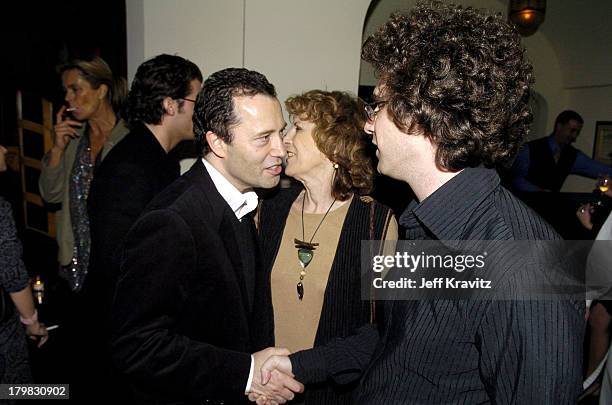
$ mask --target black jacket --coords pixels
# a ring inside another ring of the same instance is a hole
[[[113,303],[112,346],[115,365],[130,385],[139,401],[161,403],[199,403],[206,399],[223,400],[226,404],[242,402],[250,369],[250,354],[273,344],[272,313],[269,278],[261,269],[255,231],[251,217],[240,222],[217,190],[202,162],[198,160],[189,171],[157,196],[127,234],[121,253],[119,278]],[[245,266],[242,251],[252,253],[252,266]],[[251,243],[239,244],[239,232],[246,232]]]
[[[85,295],[96,295],[91,299],[98,302],[109,299],[116,277],[117,266],[116,255],[123,239],[130,228],[151,200],[179,176],[179,163],[168,155],[151,132],[143,124],[138,124],[123,140],[116,145],[96,169],[88,200],[88,211],[90,222],[91,245],[89,270],[82,290]]]

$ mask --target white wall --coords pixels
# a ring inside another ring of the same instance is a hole
[[[289,95],[312,89],[345,90],[356,94],[358,90],[361,40],[366,11],[371,0],[248,0],[246,4],[245,67],[264,72],[276,86],[282,101]]]
[[[226,67],[241,66],[260,71],[276,86],[281,100],[292,94],[315,88],[348,90],[356,94],[358,88],[360,51],[363,23],[370,0],[187,0],[176,1],[155,0],[127,0],[128,54],[128,71],[131,78],[141,61],[161,53],[176,53],[191,60],[201,68],[205,77],[213,72]]]
[[[126,36],[127,44],[128,80],[130,84],[135,74],[137,66],[145,59],[144,38],[144,0],[128,0],[126,3]]]
[[[243,66],[243,0],[225,0],[221,1],[211,0],[182,0],[178,1],[156,0],[127,0],[128,70],[131,79],[138,65],[147,59],[162,53],[177,54],[190,60],[197,64],[205,76],[224,67]],[[131,49],[142,50],[140,54],[132,54]]]
[[[594,85],[612,85],[612,55],[610,44],[612,37],[612,25],[609,20],[612,15],[612,0],[602,0],[586,1],[580,0],[564,0],[562,1],[549,1],[545,21],[541,28],[542,32],[550,38],[552,46],[556,48],[563,66],[565,83],[567,88]]]

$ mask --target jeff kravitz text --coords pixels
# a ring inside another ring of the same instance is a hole
[[[421,278],[418,280],[403,277],[398,280],[385,280],[381,277],[373,278],[373,287],[379,289],[435,289],[491,289],[491,281],[482,279],[477,277],[473,280],[458,280],[453,277],[446,278],[444,277],[439,277],[431,279]]]
[[[377,255],[372,258],[372,271],[378,275],[372,279],[372,286],[376,289],[400,289],[451,290],[474,290],[491,289],[491,281],[480,277],[475,277],[471,279],[466,279],[467,274],[463,274],[462,277],[456,277],[457,273],[462,273],[472,270],[482,270],[485,266],[486,251],[481,255],[461,254],[426,254],[422,251],[418,254],[410,254],[406,252],[398,252],[393,255]],[[384,277],[390,269],[394,269],[396,276],[398,271],[408,272],[409,277]],[[448,272],[448,276],[438,277],[441,273]]]

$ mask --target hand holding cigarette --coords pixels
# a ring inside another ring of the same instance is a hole
[[[63,151],[71,139],[77,139],[80,135],[76,128],[82,127],[82,123],[74,119],[69,113],[76,111],[78,108],[62,106],[56,115],[56,124],[54,127],[54,147],[59,150]]]

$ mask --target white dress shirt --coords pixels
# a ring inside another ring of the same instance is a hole
[[[233,185],[210,163],[206,159],[201,158],[217,190],[228,204],[239,220],[247,214],[255,210],[258,204],[258,196],[253,190],[242,193]]]

